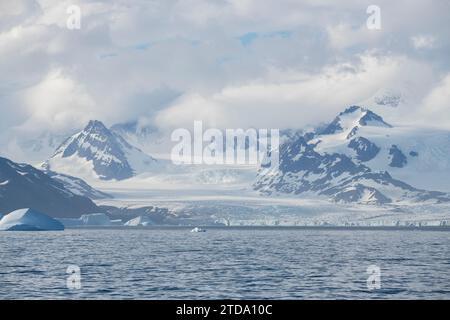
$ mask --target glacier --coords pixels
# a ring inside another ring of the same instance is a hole
[[[450,169],[447,153],[450,148],[450,133],[436,128],[422,128],[389,122],[364,106],[354,105],[339,113],[332,121],[310,129],[293,128],[280,131],[280,166],[276,169],[270,168],[270,163],[264,162],[260,165],[199,165],[175,166],[165,159],[153,157],[131,143],[144,143],[148,149],[169,148],[168,142],[160,139],[162,133],[151,127],[139,129],[135,126],[116,125],[109,129],[99,121],[92,121],[80,132],[68,138],[42,166],[46,173],[73,193],[93,199],[99,209],[87,213],[102,212],[112,224],[141,225],[325,225],[448,225],[450,182],[442,178]],[[97,224],[93,216],[86,222],[82,219],[65,219],[65,225],[89,226]],[[0,182],[0,191],[12,183],[5,176]],[[143,159],[152,159],[147,167]],[[160,137],[149,142],[147,137]],[[97,225],[110,225],[105,220]],[[387,103],[396,101],[386,98]]]

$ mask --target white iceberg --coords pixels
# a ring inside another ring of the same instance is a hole
[[[80,217],[81,218],[75,219],[70,219],[64,218],[58,220],[61,222],[67,227],[91,226],[110,226],[113,224],[112,222],[106,214],[102,213],[95,213],[91,214],[85,214]]]
[[[55,231],[64,230],[64,226],[58,221],[48,216],[33,209],[26,208],[14,211],[2,217],[0,221],[0,230],[5,231]]]
[[[88,214],[82,215],[80,219],[83,223],[84,225],[91,226],[107,226],[111,225],[111,221],[107,215],[103,213],[96,213],[92,214]]]
[[[134,226],[132,227],[141,226],[150,226],[154,225],[154,223],[149,217],[145,216],[139,216],[133,219],[132,219],[125,223],[125,226]]]
[[[190,231],[193,233],[206,232],[206,230],[198,227],[196,227]]]

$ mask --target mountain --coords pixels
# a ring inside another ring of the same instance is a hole
[[[108,194],[103,192],[92,187],[82,179],[68,175],[46,170],[48,171],[44,171],[48,176],[64,185],[68,190],[77,195],[86,197],[95,200],[100,199],[113,198]]]
[[[111,126],[110,130],[124,139],[129,143],[138,147],[148,154],[157,155],[159,160],[166,159],[170,159],[171,149],[176,143],[170,140],[171,132],[162,132],[154,125],[150,123],[137,120],[124,123],[119,123]],[[279,132],[279,137],[281,142],[303,134],[303,130],[295,129],[284,129]],[[245,140],[244,146],[241,146],[234,144],[233,148],[236,153],[238,149],[249,149],[249,145],[248,140]],[[226,142],[226,133],[223,129],[223,151],[225,152],[227,147]],[[209,142],[204,141],[204,147]],[[190,134],[194,134],[192,130]],[[193,129],[188,127],[188,130]],[[202,128],[205,130],[208,128]]]
[[[103,123],[92,119],[88,124],[81,132],[77,133],[69,138],[59,146],[53,156],[43,164],[44,169],[79,177],[96,178],[103,180],[121,180],[129,178],[142,171],[149,171],[157,167],[157,161],[153,158],[127,142],[119,135],[107,129]]]
[[[450,149],[450,132],[445,130],[410,126],[405,124],[394,126],[385,122],[383,118],[369,110],[361,107],[352,107],[337,116],[326,129],[315,134],[310,142],[317,145],[315,150],[322,154],[331,154],[335,153],[344,154],[356,163],[362,163],[373,171],[387,171],[394,177],[418,188],[437,190],[450,193],[450,179],[441,179],[450,172],[450,159],[447,154]]]
[[[410,140],[406,139],[392,139],[393,134],[396,138],[400,133],[411,132],[403,128],[397,129],[388,123],[380,116],[367,109],[357,106],[352,106],[339,114],[331,123],[322,130],[313,134],[294,138],[281,145],[279,152],[280,157],[279,168],[269,169],[270,162],[260,169],[254,188],[266,194],[283,193],[325,196],[335,201],[374,204],[398,203],[404,201],[423,202],[421,201],[442,202],[450,201],[450,195],[444,192],[427,191],[419,187],[414,187],[396,176],[398,171],[406,167],[412,157],[415,161],[425,149],[405,148],[405,141],[417,139],[417,135],[408,136]],[[412,180],[416,172],[409,171]],[[401,150],[408,150],[408,156]],[[415,129],[414,133],[424,131]]]
[[[391,128],[392,126],[384,121],[383,118],[369,110],[358,106],[351,106],[337,116],[320,134],[323,135],[328,135],[339,134],[343,135],[348,139],[355,135],[361,127],[378,127]]]
[[[5,214],[14,210],[28,207],[45,213],[53,217],[78,217],[82,214],[98,212],[99,208],[88,198],[74,194],[61,183],[53,179],[43,172],[27,164],[19,164],[5,158],[0,158],[0,213]]]
[[[162,132],[153,124],[143,120],[130,121],[130,122],[114,124],[110,129],[113,133],[121,137],[130,144],[136,146],[144,152],[158,157],[158,159],[165,158],[170,154],[173,143],[170,138],[170,134]]]

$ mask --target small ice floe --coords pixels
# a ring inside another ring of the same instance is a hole
[[[206,230],[199,227],[196,227],[190,231],[193,233],[206,232]]]

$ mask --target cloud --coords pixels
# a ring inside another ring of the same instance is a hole
[[[380,31],[369,30],[365,25],[363,25],[356,27],[352,27],[350,24],[341,23],[340,24],[328,27],[327,30],[330,40],[331,47],[336,49],[341,50],[355,46],[359,45],[363,45],[366,47],[382,37]]]
[[[208,124],[226,128],[254,127],[265,128],[298,128],[315,125],[322,121],[330,119],[347,106],[366,100],[383,88],[395,87],[400,83],[409,82],[410,90],[418,92],[425,90],[430,83],[430,70],[426,65],[417,63],[403,56],[387,58],[367,54],[359,57],[358,63],[341,63],[325,67],[319,73],[285,72],[275,69],[264,78],[241,86],[230,86],[208,96],[188,95],[180,99],[168,108],[161,111],[156,118],[157,122],[163,127],[191,127],[194,120],[202,120]],[[423,76],[416,81],[410,81],[418,74]]]
[[[434,36],[430,35],[418,35],[411,37],[411,41],[415,49],[430,49],[434,47],[435,45],[436,40]]]
[[[426,122],[430,126],[434,126],[445,127],[450,130],[450,73],[445,76],[437,86],[425,97],[423,102],[419,111],[419,116],[422,122]]]
[[[450,31],[447,14],[450,5],[446,1],[414,2],[406,0],[392,1],[380,0],[382,23],[381,30],[371,31],[366,28],[367,8],[371,1],[279,0],[275,1],[243,0],[214,1],[206,0],[63,0],[0,1],[0,111],[5,114],[0,120],[0,131],[5,132],[17,127],[66,134],[89,118],[96,118],[110,124],[140,119],[153,120],[161,127],[188,126],[195,117],[220,126],[298,127],[331,118],[345,106],[371,96],[382,87],[405,88],[410,93],[409,110],[399,108],[388,115],[396,119],[415,117],[423,111],[418,105],[425,101],[430,114],[436,112],[431,106],[437,98],[423,99],[432,93],[450,71]],[[82,15],[81,31],[66,29],[67,7],[73,4],[80,6]],[[446,118],[441,116],[440,123],[446,122]]]
[[[96,104],[83,85],[66,75],[60,70],[53,70],[40,82],[36,85],[25,90],[23,94],[23,104],[28,116],[27,121],[20,127],[24,130],[28,130],[32,132],[37,129],[44,127],[51,131],[58,131],[62,129],[74,129],[84,125],[87,121],[93,117]]]

